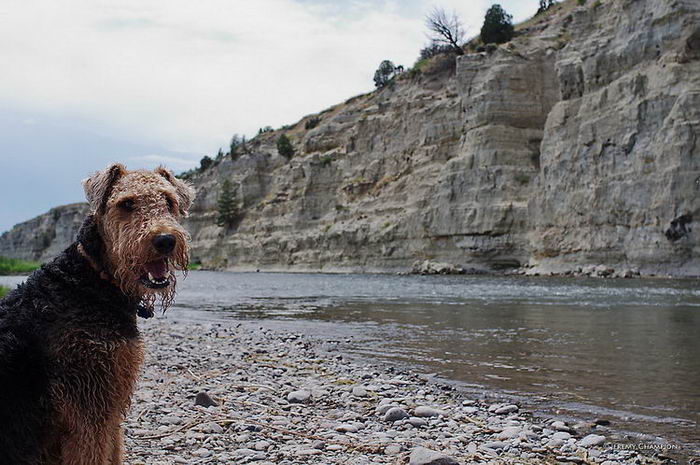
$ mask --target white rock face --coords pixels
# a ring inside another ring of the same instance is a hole
[[[87,203],[77,203],[54,208],[48,212],[23,223],[17,225],[0,236],[0,256],[25,260],[45,262],[56,256],[72,243],[76,239],[77,233],[89,209]]]

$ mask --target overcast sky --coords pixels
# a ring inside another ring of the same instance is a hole
[[[382,60],[389,59],[408,68],[415,62],[419,49],[427,44],[423,17],[434,5],[458,12],[470,36],[477,35],[490,0],[405,1],[373,0],[332,1],[328,0],[126,0],[2,0],[0,8],[0,232],[55,206],[83,200],[79,180],[114,160],[125,163],[129,168],[152,167],[162,162],[177,173],[195,166],[201,157],[227,145],[232,133],[254,135],[259,127],[269,125],[276,128],[373,89],[372,75]],[[537,10],[538,0],[505,0],[499,3],[520,22]]]

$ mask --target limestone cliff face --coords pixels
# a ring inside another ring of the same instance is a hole
[[[321,122],[311,130],[304,129],[308,117],[290,128],[256,138],[250,150],[235,161],[227,159],[194,179],[200,195],[188,224],[194,238],[194,255],[206,265],[239,269],[379,271],[406,270],[414,260],[432,259],[471,268],[495,269],[527,265],[538,271],[566,271],[588,263],[637,268],[648,273],[698,274],[700,252],[695,224],[700,216],[697,132],[700,128],[700,25],[697,1],[648,0],[644,1],[619,0],[578,7],[570,3],[550,17],[535,21],[516,40],[494,51],[436,60],[418,75],[405,75],[392,87],[356,98],[316,115]],[[235,183],[243,214],[238,224],[226,229],[215,226],[216,201],[223,178]],[[277,155],[273,141],[283,132],[292,138],[298,153],[290,162]]]
[[[16,225],[10,230],[0,235],[0,256],[25,260],[45,262],[56,256],[72,243],[76,238],[78,230],[88,211],[88,205],[84,203],[77,203],[54,208],[44,214],[22,223]]]
[[[577,263],[603,263],[613,265],[632,265],[647,271],[697,275],[700,269],[697,226],[700,219],[700,147],[697,140],[700,128],[700,3],[694,0],[636,2],[627,0],[612,2],[596,9],[575,9],[568,28],[575,39],[556,54],[555,70],[561,97],[548,116],[545,126],[540,163],[542,167],[530,202],[532,261],[545,269],[561,270]]]
[[[513,41],[488,52],[436,58],[417,72],[405,73],[391,87],[354,98],[286,128],[256,137],[234,161],[228,157],[192,178],[199,194],[186,224],[193,238],[193,258],[210,267],[237,269],[333,271],[407,271],[416,260],[435,260],[467,269],[493,270],[524,267],[531,272],[564,272],[594,263],[658,274],[700,275],[700,250],[697,224],[700,218],[700,143],[700,4],[695,0],[609,0],[577,6],[575,1],[563,2],[554,12],[528,22]],[[216,203],[224,179],[233,182],[241,210],[240,219],[229,228],[216,227]],[[283,133],[290,137],[297,152],[290,161],[278,155],[274,142]],[[0,238],[0,255],[6,254],[8,239]]]

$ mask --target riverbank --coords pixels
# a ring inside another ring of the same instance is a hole
[[[147,350],[145,366],[126,425],[126,465],[250,463],[271,464],[462,464],[471,463],[516,464],[573,463],[602,464],[664,464],[661,458],[643,455],[611,440],[605,425],[567,425],[562,422],[537,423],[528,412],[513,404],[490,404],[470,398],[448,386],[434,381],[429,375],[397,370],[391,366],[365,365],[347,359],[335,349],[336,343],[288,332],[263,329],[251,322],[183,322],[166,315],[141,323]]]

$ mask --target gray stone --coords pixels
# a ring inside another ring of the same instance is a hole
[[[211,457],[212,453],[209,449],[205,448],[199,448],[193,452],[193,456],[194,455],[201,458]]]
[[[459,463],[453,458],[441,453],[422,447],[417,447],[410,453],[409,465],[459,465]]]
[[[419,406],[414,409],[413,415],[417,417],[432,417],[441,415],[445,415],[443,411],[427,406]]]
[[[205,423],[201,425],[201,431],[205,432],[206,433],[223,433],[224,429],[218,424],[214,422],[208,422],[210,423]]]
[[[563,431],[557,431],[552,435],[552,439],[558,439],[564,441],[565,441],[571,438],[571,434],[567,432]]]
[[[496,438],[500,440],[513,439],[519,437],[520,433],[522,432],[522,428],[517,426],[509,427],[504,428],[501,432],[497,434]]]
[[[212,399],[207,393],[202,391],[202,392],[197,393],[195,400],[195,405],[206,407],[215,406],[219,405],[217,403],[217,402]]]
[[[366,397],[368,394],[367,390],[363,387],[359,386],[355,386],[352,390],[352,395],[358,397]]]
[[[551,423],[551,426],[554,430],[559,431],[571,432],[571,429],[562,421],[555,421]]]
[[[354,425],[345,423],[337,426],[335,428],[336,431],[344,433],[355,433],[358,431],[358,427]]]
[[[385,446],[384,453],[386,455],[396,455],[400,453],[401,453],[402,449],[401,445],[395,444],[391,444],[386,447]]]
[[[182,423],[182,419],[180,416],[174,415],[166,415],[160,418],[160,422],[161,424],[170,425],[176,425]]]
[[[410,424],[415,427],[422,427],[427,426],[428,422],[425,419],[416,417],[411,417],[406,421]]]
[[[408,413],[403,409],[396,407],[394,407],[389,409],[386,413],[384,417],[384,421],[390,422],[394,422],[409,417]]]
[[[294,391],[290,392],[287,396],[287,401],[291,403],[305,403],[309,401],[311,394],[309,391],[303,390]]]
[[[577,444],[581,447],[589,447],[596,446],[602,444],[606,440],[605,436],[593,434],[589,434],[580,440]]]
[[[518,411],[519,410],[518,406],[511,404],[510,404],[499,408],[495,410],[495,413],[500,415],[505,414],[513,413]]]
[[[483,446],[491,449],[498,450],[505,448],[507,445],[505,442],[501,441],[490,441],[485,443],[484,442]]]

